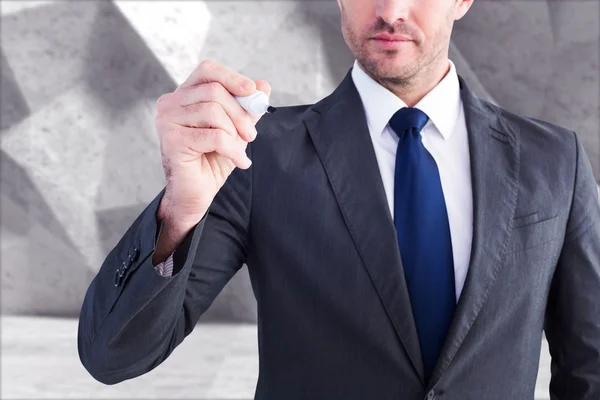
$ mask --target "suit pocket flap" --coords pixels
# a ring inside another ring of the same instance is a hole
[[[507,246],[506,253],[510,253],[530,248],[552,241],[560,236],[559,214],[554,216],[532,223],[528,223],[527,219],[532,217],[527,216],[516,219],[511,233],[511,237]]]
[[[534,213],[514,218],[513,227],[514,228],[515,228],[534,223],[539,220],[539,214],[540,213],[536,212]]]

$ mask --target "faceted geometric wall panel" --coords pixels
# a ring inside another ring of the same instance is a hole
[[[11,67],[8,63],[2,51],[0,51],[0,87],[2,91],[0,98],[0,132],[4,131],[13,125],[23,120],[29,115],[30,111],[23,95],[20,90]]]
[[[268,80],[272,88],[271,103],[278,106],[314,103],[332,92],[350,68],[354,59],[341,34],[339,9],[335,1],[238,1],[71,1],[2,1],[0,48],[1,90],[0,103],[1,173],[0,177],[1,313],[69,316],[77,318],[86,289],[107,255],[134,220],[165,184],[157,136],[153,124],[157,97],[175,89],[203,59],[214,59],[252,78]],[[497,2],[476,2],[465,18],[456,22],[450,54],[458,70],[478,95],[515,111],[575,129],[582,137],[596,174],[600,178],[600,150],[598,90],[598,2]],[[256,321],[256,306],[245,265],[224,289],[200,321]]]
[[[577,132],[582,141],[595,173],[596,180],[600,183],[600,2],[596,1],[476,1],[464,18],[456,22],[453,33],[453,40],[481,82],[500,104],[513,112],[547,121]]]
[[[314,17],[320,11],[295,2],[125,2],[38,2],[26,7],[13,1],[2,15],[2,121],[2,151],[11,156],[2,160],[21,173],[2,173],[2,197],[13,187],[23,199],[3,201],[2,237],[2,291],[1,312],[8,314],[40,314],[77,316],[87,287],[108,253],[147,204],[164,185],[158,140],[153,124],[156,100],[161,94],[173,91],[202,59],[212,58],[256,79],[268,79],[274,89],[270,100],[275,104],[293,104],[315,102],[333,90],[353,60],[348,55],[337,63],[323,61],[328,53],[323,47]],[[201,320],[256,321],[256,307],[245,266],[224,289]],[[315,6],[324,10],[325,25],[330,29],[338,5],[316,2]],[[257,16],[262,17],[260,26],[253,24]],[[331,66],[336,67],[337,75],[330,75]],[[30,249],[41,249],[35,255]]]

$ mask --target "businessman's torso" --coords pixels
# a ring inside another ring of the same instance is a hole
[[[368,132],[359,128],[335,133],[336,142],[325,135],[333,134],[309,106],[283,108],[260,121],[259,137],[251,144],[254,163],[249,171],[235,170],[235,174],[252,174],[252,199],[248,239],[247,263],[258,304],[260,369],[256,398],[418,399],[425,395],[426,386],[415,370],[413,325],[407,302],[395,232],[376,167],[372,147],[368,147]],[[472,168],[481,168],[472,184],[482,200],[475,207],[476,221],[495,221],[496,226],[487,226],[473,237],[472,262],[457,310],[462,313],[448,338],[435,378],[436,388],[453,387],[452,399],[465,399],[477,393],[486,393],[486,399],[533,398],[546,308],[553,274],[561,250],[571,201],[575,166],[572,136],[564,129],[530,119],[523,118],[486,104],[490,114],[498,113],[496,130],[469,133],[487,138],[473,140],[471,152],[477,154],[481,142],[491,154],[497,149],[503,154],[489,160],[491,165],[475,162]],[[363,135],[362,143],[351,148],[338,141],[345,134],[350,142]]]

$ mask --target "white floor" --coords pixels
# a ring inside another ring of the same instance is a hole
[[[21,399],[122,399],[126,398],[137,399],[253,399],[258,367],[256,337],[256,325],[199,325],[173,353],[170,357],[154,370],[143,376],[111,386],[104,385],[94,380],[81,365],[77,352],[77,320],[54,319],[50,318],[1,316],[0,320],[1,326],[1,380],[0,398]],[[549,367],[549,357],[544,343],[535,399],[548,399]]]

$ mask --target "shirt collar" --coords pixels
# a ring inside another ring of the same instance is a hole
[[[450,69],[441,81],[414,106],[427,114],[429,118],[428,124],[432,123],[442,135],[447,140],[452,133],[458,117],[459,108],[461,104],[460,89],[457,73],[454,63],[449,59]],[[394,113],[403,107],[408,107],[400,98],[366,74],[355,59],[351,74],[352,78],[361,98],[364,107],[368,125],[375,133],[381,135]]]

